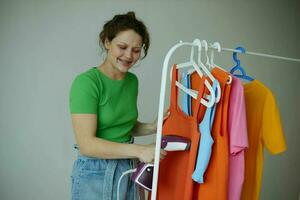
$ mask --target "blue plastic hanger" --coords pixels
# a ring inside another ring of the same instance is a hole
[[[246,72],[240,64],[240,60],[237,57],[237,52],[234,52],[233,55],[233,59],[236,63],[236,65],[235,66],[231,68],[230,73],[236,77],[250,81],[253,81],[254,79],[246,74]],[[236,50],[238,50],[243,53],[245,53],[245,49],[242,47],[237,47]],[[235,73],[238,69],[241,73],[242,74],[235,74],[234,71]]]

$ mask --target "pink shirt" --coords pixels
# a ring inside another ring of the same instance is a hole
[[[239,200],[241,195],[242,188],[244,179],[244,151],[248,146],[247,126],[246,115],[245,103],[244,90],[242,83],[238,78],[232,76],[233,80],[231,89],[229,106],[228,121],[229,143],[229,154],[230,152],[229,161],[229,169],[228,200]]]

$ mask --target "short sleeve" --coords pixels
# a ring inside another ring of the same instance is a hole
[[[247,128],[246,113],[245,102],[244,89],[242,84],[240,80],[236,78],[234,78],[231,90],[230,98],[229,111],[229,116],[228,127],[230,143],[230,154],[234,155],[242,151],[248,147],[248,139]]]
[[[263,143],[269,151],[273,154],[277,154],[282,152],[286,150],[286,143],[281,123],[279,111],[277,107],[276,101],[272,93],[270,91],[267,95],[265,103],[263,110],[262,122],[261,133]]]
[[[93,114],[97,114],[98,105],[99,99],[99,90],[95,82],[89,77],[86,75],[82,74],[78,76],[77,76],[75,80],[73,81],[70,92],[69,100],[70,112],[72,113]]]

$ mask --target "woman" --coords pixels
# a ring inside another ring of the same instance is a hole
[[[138,81],[136,76],[128,71],[138,60],[144,58],[147,54],[150,43],[149,35],[146,27],[141,21],[137,20],[133,11],[126,14],[114,16],[111,20],[104,24],[103,29],[99,36],[99,42],[106,52],[106,58],[98,67],[94,67],[78,75],[73,82],[70,93],[70,108],[74,132],[77,144],[76,147],[79,151],[78,158],[74,163],[72,175],[72,199],[88,200],[95,199],[116,199],[117,191],[117,184],[120,177],[123,172],[133,167],[132,164],[133,159],[138,159],[139,161],[149,163],[154,161],[155,145],[140,145],[132,143],[132,136],[140,136],[156,133],[156,120],[152,123],[142,123],[137,121],[138,114],[137,109]],[[134,185],[128,176],[122,179],[120,193],[120,197],[128,199],[135,199]],[[165,158],[166,152],[161,149],[161,158]]]

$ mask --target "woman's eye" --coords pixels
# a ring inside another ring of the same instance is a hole
[[[127,48],[124,46],[119,46],[119,48],[125,50]]]

